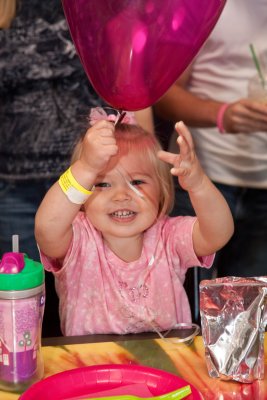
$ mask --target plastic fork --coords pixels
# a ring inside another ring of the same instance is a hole
[[[85,400],[149,400],[153,399],[160,400],[179,400],[183,399],[192,393],[190,385],[188,385],[172,392],[162,395],[146,398],[141,397],[133,395],[121,395],[111,396],[96,398],[92,398],[82,399]]]

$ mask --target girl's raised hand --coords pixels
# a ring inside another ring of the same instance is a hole
[[[173,168],[171,168],[171,174],[178,177],[179,183],[184,190],[191,191],[197,190],[201,184],[204,176],[204,173],[195,153],[194,148],[193,140],[191,134],[184,124],[185,123],[181,122],[176,123],[175,128],[178,134],[177,143],[180,150],[179,154],[175,154],[161,150],[158,154],[158,156],[161,160],[173,165]]]
[[[83,140],[80,161],[85,164],[86,168],[97,174],[101,172],[106,166],[112,156],[116,155],[118,149],[114,135],[115,128],[114,123],[106,120],[102,120],[96,122],[93,126],[88,129]]]

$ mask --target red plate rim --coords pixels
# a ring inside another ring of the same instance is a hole
[[[52,375],[34,384],[20,396],[19,400],[47,400],[45,399],[61,400],[73,397],[86,396],[91,396],[95,393],[124,386],[131,384],[146,384],[148,388],[155,397],[175,390],[183,386],[190,384],[192,393],[186,400],[201,400],[201,396],[197,389],[193,387],[193,385],[176,375],[159,369],[138,365],[105,364],[101,365],[88,366],[69,370]],[[138,392],[134,395],[138,396]]]

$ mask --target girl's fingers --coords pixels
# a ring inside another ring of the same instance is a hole
[[[115,131],[114,123],[104,120],[100,120],[102,121],[98,121],[86,132],[90,135],[108,136],[114,136],[114,129]]]
[[[180,167],[176,168],[171,168],[171,170],[170,171],[173,176],[186,176],[188,174],[189,170],[188,168],[183,167]]]
[[[104,136],[100,138],[101,139],[96,141],[97,145],[116,145],[116,139],[112,136]]]
[[[179,155],[171,153],[162,150],[158,152],[158,157],[163,161],[172,165],[174,166],[172,167],[170,171],[172,175],[177,176],[183,176],[187,175],[191,168],[191,163],[183,160],[181,164],[181,159]]]
[[[191,151],[192,151],[188,144],[186,140],[183,136],[178,136],[177,141],[178,147],[179,145],[179,153],[183,159],[189,159],[191,156]]]
[[[94,129],[110,128],[114,130],[115,128],[114,123],[110,121],[104,120],[99,120],[101,121],[97,121],[94,125]]]
[[[182,121],[179,122],[175,124],[175,128],[178,134],[184,138],[186,142],[190,149],[193,149],[194,147],[194,145],[191,133],[190,132]]]
[[[162,150],[161,149],[158,153],[158,158],[163,161],[170,164],[175,165],[179,159],[179,155],[175,154]]]
[[[101,129],[99,132],[99,136],[102,137],[110,137],[114,138],[114,130],[113,130],[106,128],[105,129]]]

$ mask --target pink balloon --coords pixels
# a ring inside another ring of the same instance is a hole
[[[209,35],[216,23],[224,7],[226,0],[62,0],[64,10],[74,44],[86,73],[97,93],[108,103],[116,109],[133,111],[147,107],[156,102],[176,80],[192,60]]]

